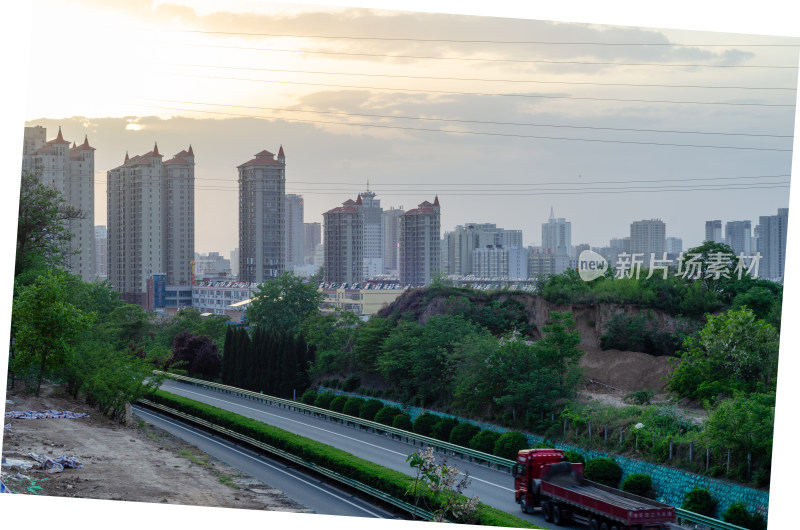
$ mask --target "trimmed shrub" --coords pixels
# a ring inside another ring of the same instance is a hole
[[[718,501],[712,497],[708,490],[696,487],[685,494],[682,506],[683,509],[711,517],[713,517],[715,512]]]
[[[392,426],[394,418],[403,412],[400,409],[394,406],[384,406],[375,414],[374,421],[388,426]]]
[[[575,451],[570,450],[566,450],[563,454],[567,461],[574,463],[581,463],[585,464],[586,462],[585,458],[582,454]]]
[[[479,426],[464,422],[466,423],[461,423],[455,426],[450,433],[449,442],[464,447],[469,447],[469,442],[480,430]]]
[[[440,420],[439,416],[429,413],[424,413],[416,418],[416,419],[413,423],[413,432],[423,436],[432,436],[433,428],[436,423]]]
[[[345,396],[336,396],[331,402],[329,406],[330,410],[336,412],[343,412],[344,406],[348,398]]]
[[[519,450],[528,448],[529,444],[527,438],[523,433],[514,431],[508,431],[500,436],[497,440],[493,449],[493,455],[513,460],[516,459]]]
[[[316,389],[310,388],[301,395],[300,402],[304,404],[313,406],[317,397],[317,393]]]
[[[356,374],[352,374],[346,378],[342,383],[342,390],[347,392],[351,392],[359,388],[361,382],[360,380],[360,376]]]
[[[314,402],[314,406],[322,408],[329,409],[331,403],[336,396],[330,392],[323,392],[325,393],[318,394]]]
[[[343,413],[354,417],[358,417],[359,411],[361,406],[365,403],[364,399],[356,397],[351,397],[346,400],[343,410]]]
[[[449,441],[450,435],[452,431],[459,423],[458,419],[447,417],[441,417],[439,421],[433,426],[432,435],[435,438],[442,441]]]
[[[495,444],[500,437],[500,433],[489,430],[480,430],[469,442],[469,448],[489,454],[493,454]]]
[[[413,429],[413,424],[411,420],[411,416],[406,413],[400,413],[394,417],[392,424],[393,427],[411,432]]]
[[[747,509],[746,505],[742,501],[738,501],[731,504],[722,515],[723,521],[740,526],[749,530],[762,530],[766,528],[766,525],[761,514],[750,514]]]
[[[632,474],[626,477],[622,484],[621,489],[624,491],[645,497],[652,498],[652,480],[650,476],[651,475],[639,473],[637,474]]]
[[[618,488],[622,475],[622,469],[612,458],[596,458],[591,460],[585,465],[584,474],[586,479],[615,488]]]
[[[366,420],[373,421],[377,412],[385,406],[381,401],[374,399],[370,399],[363,403],[359,409],[358,417]]]

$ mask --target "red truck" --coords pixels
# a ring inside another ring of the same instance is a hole
[[[514,468],[515,501],[519,503],[523,513],[532,513],[536,507],[540,507],[546,521],[555,523],[560,526],[572,521],[586,525],[592,530],[665,530],[670,528],[669,523],[676,522],[675,508],[668,505],[587,480],[583,474],[583,464],[567,462],[560,449],[528,449],[519,451]]]

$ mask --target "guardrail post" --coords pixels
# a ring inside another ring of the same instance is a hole
[[[671,437],[669,440],[669,461],[671,462],[673,459],[673,440]]]
[[[692,463],[693,459],[693,441],[691,441],[689,445],[689,462]]]

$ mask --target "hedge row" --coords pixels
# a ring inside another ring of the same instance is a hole
[[[313,389],[309,389],[301,397],[300,401],[307,404],[395,427],[471,449],[513,460],[520,449],[530,448],[527,437],[520,432],[507,432],[503,434],[488,430],[482,430],[473,424],[461,422],[454,418],[427,413],[422,414],[412,423],[409,415],[394,406],[385,406],[381,401],[374,399],[366,400],[361,398],[338,396],[331,392],[318,393]]]
[[[344,476],[385,492],[394,497],[413,503],[413,496],[408,493],[410,487],[413,483],[413,478],[400,472],[389,469],[346,452],[235,413],[158,390],[148,398],[153,401],[218,425],[295,455],[308,462],[314,463]],[[526,528],[541,528],[515,516],[485,505],[479,504],[476,514],[478,525]],[[428,503],[433,500],[429,496]]]

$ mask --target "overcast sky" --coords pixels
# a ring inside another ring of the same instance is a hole
[[[96,148],[97,224],[105,223],[105,172],[130,155],[148,152],[156,140],[166,157],[192,145],[197,156],[197,250],[227,253],[237,244],[236,167],[264,148],[274,152],[283,144],[287,158],[287,191],[305,194],[306,221],[321,221],[321,213],[364,190],[367,179],[383,205],[411,207],[439,193],[443,231],[463,222],[494,222],[502,227],[523,229],[525,243],[538,244],[550,207],[573,222],[573,243],[604,244],[610,236],[627,236],[631,221],[655,217],[667,221],[667,236],[681,236],[689,246],[702,240],[704,220],[756,219],[788,205],[788,189],[757,186],[784,186],[791,167],[791,153],[794,110],[798,73],[797,48],[773,45],[796,42],[800,32],[790,1],[768,0],[757,2],[675,0],[662,4],[633,1],[522,3],[510,0],[477,3],[424,0],[379,3],[398,8],[522,17],[526,20],[303,7],[242,0],[191,2],[36,1],[29,16],[26,2],[4,5],[3,27],[5,98],[2,152],[9,184],[3,203],[8,228],[13,226],[23,121],[46,125],[51,139],[61,124],[65,138],[81,142],[85,133]],[[796,395],[791,384],[798,372],[796,326],[783,326],[775,453],[770,522],[793,521],[793,481],[799,471],[793,448]],[[105,512],[123,528],[147,520],[190,516],[193,524],[251,527],[269,522],[299,527],[374,528],[369,520],[320,519],[245,511],[202,510],[108,502],[90,504],[94,515]],[[647,185],[665,186],[734,185],[747,189],[623,194],[609,188]],[[741,31],[749,36],[602,26],[598,23]],[[40,510],[44,499],[16,495],[9,516]],[[796,317],[798,291],[787,276],[784,322]],[[105,518],[60,520],[65,528],[103,527]],[[75,510],[76,500],[47,498],[49,510]],[[574,189],[577,183],[588,182],[574,195],[544,195],[543,188]],[[610,140],[718,146],[711,148],[614,143]],[[11,301],[12,252],[7,253],[5,300]],[[585,85],[576,83],[679,85],[688,88]],[[543,23],[534,19],[590,21],[596,25]],[[273,36],[190,33],[186,31],[268,33]],[[13,249],[13,229],[0,234],[5,247]],[[342,39],[377,36],[411,40]],[[584,63],[645,63],[649,66],[588,64]],[[790,35],[795,38],[758,37],[753,34]],[[790,244],[787,266],[797,262]],[[350,0],[347,4],[373,5],[379,2]],[[552,44],[502,44],[498,42],[547,42]],[[610,128],[679,132],[614,131]],[[477,195],[455,195],[460,188]],[[278,72],[274,69],[327,73]]]
[[[105,172],[130,156],[150,151],[156,141],[165,157],[192,146],[196,155],[196,251],[229,253],[237,244],[237,167],[263,149],[286,152],[286,192],[305,196],[305,222],[322,222],[322,213],[370,188],[385,207],[412,207],[439,194],[443,232],[467,222],[489,222],[508,229],[522,229],[524,244],[541,244],[541,226],[551,212],[572,222],[573,244],[607,245],[609,238],[627,236],[631,221],[658,217],[667,223],[667,236],[683,237],[686,247],[702,242],[705,220],[753,220],[787,206],[798,61],[798,39],[455,15],[261,3],[219,4],[188,2],[44,1],[34,18],[43,38],[33,39],[26,117],[28,125],[44,125],[53,139],[60,124],[65,138],[81,143],[86,133],[96,150],[96,224],[106,224]],[[55,46],[69,49],[63,60],[49,60]],[[66,15],[84,23],[63,25]]]

